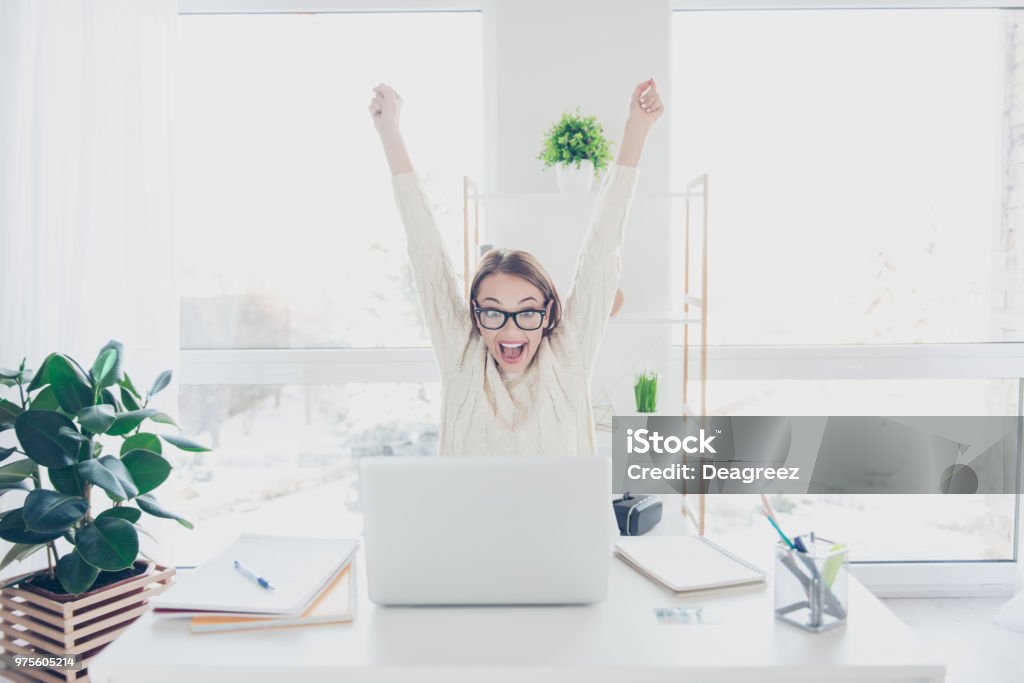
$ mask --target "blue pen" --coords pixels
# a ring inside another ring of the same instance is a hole
[[[264,578],[238,560],[234,560],[234,568],[248,578],[254,581],[263,588],[269,590],[274,590],[274,586]]]
[[[796,549],[796,546],[794,544],[786,535],[781,529],[772,517],[765,513],[764,513],[766,518],[789,548],[792,549]]]

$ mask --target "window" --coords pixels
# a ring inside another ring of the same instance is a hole
[[[161,549],[172,554],[178,564],[200,562],[243,530],[265,533],[320,535],[359,534],[363,526],[357,484],[359,457],[386,455],[427,455],[436,453],[440,387],[438,383],[357,383],[340,385],[280,384],[184,385],[180,387],[180,419],[183,429],[214,448],[210,454],[168,453],[177,459],[171,478],[160,489],[160,500],[196,526],[191,532],[172,522],[160,523]]]
[[[481,25],[479,12],[403,13],[251,14],[185,15],[181,17],[177,137],[177,222],[181,230],[178,248],[183,293],[181,327],[183,349],[400,347],[426,346],[386,163],[367,111],[372,87],[382,80],[394,86],[407,102],[402,121],[411,152],[425,181],[453,253],[460,253],[462,175],[481,175],[483,119]]]
[[[713,345],[807,344],[877,344],[1024,341],[1024,333],[1004,331],[993,288],[999,252],[1004,90],[1000,10],[810,10],[772,11],[676,12],[674,16],[673,173],[676,188],[698,173],[710,173],[710,308],[709,343]]]
[[[735,415],[1019,415],[1019,381],[985,372],[951,378],[943,366],[970,367],[991,355],[992,342],[1024,341],[1005,283],[1020,277],[1005,230],[1004,187],[1009,121],[1003,116],[1008,96],[1003,16],[1000,10],[818,10],[782,11],[678,11],[673,17],[673,186],[680,187],[699,173],[710,173],[709,342],[712,346],[708,413]],[[775,503],[794,531],[827,525],[844,534],[859,561],[1013,560],[1018,496],[781,496]],[[760,524],[755,502],[738,495],[709,498],[708,528],[713,532]]]
[[[483,175],[482,29],[479,11],[291,14],[235,13],[180,16],[176,138],[178,260],[180,264],[182,373],[178,412],[183,430],[215,448],[212,454],[182,454],[160,500],[197,525],[194,531],[158,520],[161,549],[180,563],[200,562],[242,530],[287,534],[333,535],[362,533],[357,486],[358,459],[365,455],[436,453],[440,393],[420,315],[387,165],[367,110],[373,86],[384,80],[404,97],[403,130],[452,253],[461,253],[462,175]]]

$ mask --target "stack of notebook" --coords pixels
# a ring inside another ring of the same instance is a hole
[[[199,633],[343,622],[353,620],[355,610],[355,580],[352,559],[358,542],[352,539],[323,539],[244,534],[213,558],[196,570],[180,575],[172,588],[152,600],[154,614],[159,617],[190,618],[191,631]],[[235,560],[268,582],[273,589],[262,587],[251,575],[237,570]]]

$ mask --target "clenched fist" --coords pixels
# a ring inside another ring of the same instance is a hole
[[[394,89],[383,82],[372,88],[375,94],[370,103],[368,108],[375,126],[379,133],[398,129],[400,112],[403,104],[403,100]]]
[[[664,112],[664,107],[653,78],[636,85],[630,97],[627,121],[631,123],[644,125],[648,127],[660,118]]]

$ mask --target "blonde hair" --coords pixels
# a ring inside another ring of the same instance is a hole
[[[502,273],[521,277],[539,289],[544,297],[544,306],[551,305],[550,312],[546,317],[547,326],[542,330],[545,336],[553,332],[560,322],[562,311],[561,301],[551,277],[536,258],[528,252],[516,250],[492,249],[483,255],[471,284],[470,293],[470,305],[474,307],[482,280],[495,273]],[[471,312],[475,323],[475,313]],[[472,328],[478,333],[476,325]]]

